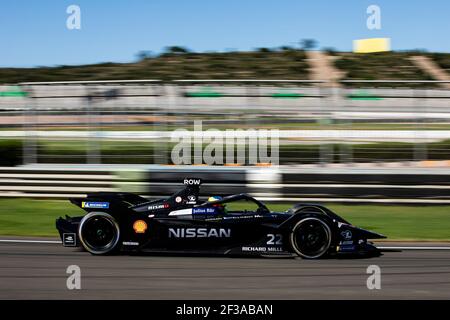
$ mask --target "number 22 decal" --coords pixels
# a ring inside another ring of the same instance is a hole
[[[282,245],[282,235],[280,234],[267,234],[267,237],[270,239],[265,243],[268,245]]]

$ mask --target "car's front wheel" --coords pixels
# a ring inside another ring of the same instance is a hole
[[[301,219],[295,224],[290,233],[290,244],[293,249],[300,257],[308,259],[314,259],[322,257],[327,253],[331,245],[332,235],[330,227],[326,221],[316,216],[309,216]]]
[[[92,254],[99,255],[109,254],[115,251],[118,247],[120,236],[120,229],[115,219],[109,214],[102,212],[91,212],[82,218],[79,227],[79,238],[81,243],[86,250]]]

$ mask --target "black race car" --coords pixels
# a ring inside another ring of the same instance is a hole
[[[168,198],[152,201],[132,193],[98,193],[90,194],[84,199],[70,199],[72,203],[82,208],[88,213],[84,216],[59,218],[56,223],[63,245],[70,247],[80,246],[96,256],[121,252],[188,253],[258,256],[298,256],[309,259],[341,255],[374,256],[379,255],[379,250],[366,240],[386,237],[354,226],[325,207],[317,204],[298,204],[284,212],[273,212],[257,199],[245,194],[233,195],[222,198],[217,197],[199,202],[199,188],[202,180],[195,178],[185,178],[184,183],[185,187]],[[239,206],[236,211],[231,208],[241,202],[253,203],[255,209],[248,211]]]

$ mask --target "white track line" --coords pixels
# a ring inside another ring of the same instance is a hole
[[[288,197],[265,197],[257,196],[258,200],[265,201],[279,201],[312,202],[326,202],[333,203],[331,202],[354,203],[416,203],[422,203],[420,204],[431,203],[439,204],[446,203],[450,203],[450,199],[406,199],[402,198],[382,199],[376,199],[362,198],[358,199],[352,198],[324,198]],[[256,193],[251,193],[251,195],[259,195]]]
[[[377,246],[377,248],[382,250],[386,249],[397,250],[450,250],[450,246]],[[30,243],[53,244],[60,244],[63,242],[56,240],[31,240],[11,239],[0,239],[0,243]]]
[[[450,250],[450,247],[440,246],[375,246],[379,249],[382,250],[386,249],[397,250]]]
[[[0,242],[9,243],[43,243],[48,244],[46,243],[56,244],[60,244],[63,242],[55,240],[29,240],[11,239],[0,239]]]

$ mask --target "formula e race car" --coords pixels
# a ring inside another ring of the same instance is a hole
[[[93,193],[82,199],[70,199],[71,202],[85,210],[88,214],[78,217],[57,218],[56,223],[63,245],[70,247],[81,246],[91,254],[102,255],[120,252],[140,252],[221,255],[250,256],[298,256],[309,259],[314,259],[329,256],[351,255],[356,256],[377,256],[381,252],[366,239],[386,238],[385,236],[356,227],[325,207],[317,204],[298,204],[284,212],[272,212],[261,202],[246,194],[239,194],[223,197],[212,197],[206,201],[199,201],[199,188],[202,180],[195,178],[185,178],[184,183],[185,187],[166,199],[152,201],[131,193]],[[245,203],[253,205],[255,209],[245,210],[238,206],[233,210],[238,203]]]

